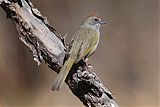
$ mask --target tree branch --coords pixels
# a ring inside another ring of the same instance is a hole
[[[56,34],[56,30],[50,26],[46,18],[42,16],[38,10],[33,7],[32,3],[28,0],[0,0],[0,6],[5,10],[7,14],[7,18],[11,18],[13,21],[18,31],[20,40],[31,50],[33,57],[33,58],[38,64],[38,65],[42,63],[43,60],[47,63],[50,68],[58,73],[59,72],[65,58],[67,47],[66,49],[64,38],[61,37]],[[85,106],[90,107],[118,107],[118,106],[114,100],[114,98],[107,88],[105,88],[99,79],[94,72],[94,70],[91,65],[87,65],[85,62],[81,61],[80,62],[74,65],[73,66],[65,82],[66,82],[69,87],[73,93],[75,95],[82,101]]]

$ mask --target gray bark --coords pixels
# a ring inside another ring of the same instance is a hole
[[[33,57],[33,58],[38,64],[38,65],[42,63],[43,60],[47,63],[50,68],[58,73],[60,69],[63,64],[63,60],[65,59],[66,52],[68,47],[65,44],[64,38],[61,37],[56,34],[56,30],[50,26],[46,18],[42,16],[40,12],[35,8],[33,7],[32,3],[28,0],[0,0],[0,6],[5,10],[7,14],[7,18],[11,18],[13,21],[18,31],[20,40],[29,48],[32,53]],[[106,88],[104,87],[100,80],[96,75],[92,66],[85,63],[85,62],[81,61],[80,62],[74,65],[73,66],[65,82],[66,82],[69,87],[73,93],[75,95],[80,99],[85,106],[90,107],[118,107],[111,92]]]

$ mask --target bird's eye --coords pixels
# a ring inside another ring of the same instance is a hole
[[[98,21],[98,18],[95,18],[95,21]]]

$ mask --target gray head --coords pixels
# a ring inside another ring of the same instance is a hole
[[[98,30],[101,24],[107,24],[103,21],[102,20],[100,17],[96,16],[92,16],[94,15],[88,17],[82,21],[81,27],[84,27],[96,29]]]

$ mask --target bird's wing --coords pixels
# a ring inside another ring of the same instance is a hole
[[[76,61],[78,61],[84,58],[84,57],[88,57],[89,56],[93,53],[97,46],[99,40],[99,36],[97,32],[94,30],[89,29],[85,29],[84,28],[83,33],[82,37],[83,35],[83,40],[81,41],[83,41],[80,49],[78,59],[77,57],[78,60]]]
[[[83,41],[82,39],[84,38],[82,36],[83,30],[80,29],[79,31],[74,34],[74,38],[72,42],[71,48],[69,52],[69,55],[73,54],[71,55],[75,54],[77,58],[79,56],[79,52],[80,52]]]

